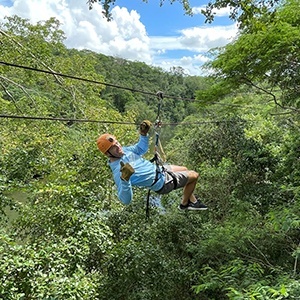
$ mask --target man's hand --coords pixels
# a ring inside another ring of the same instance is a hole
[[[126,181],[130,181],[129,180],[131,176],[135,171],[133,167],[128,163],[125,163],[121,161],[120,163],[121,167],[120,169],[121,173],[121,179]]]
[[[146,136],[149,130],[152,125],[152,123],[148,120],[144,120],[140,125],[140,134]]]

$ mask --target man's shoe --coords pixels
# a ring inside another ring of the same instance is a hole
[[[178,207],[179,210],[184,211],[188,209],[189,205],[189,203],[186,205],[184,205],[180,203],[180,205]]]
[[[186,209],[189,210],[206,210],[209,208],[198,200],[194,203],[190,201],[189,202],[189,203]]]

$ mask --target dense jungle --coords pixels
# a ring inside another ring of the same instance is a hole
[[[126,299],[130,300],[195,299],[207,300],[300,299],[300,122],[300,13],[298,0],[283,1],[274,14],[254,17],[241,27],[239,36],[224,48],[211,50],[212,60],[204,66],[209,76],[187,76],[179,66],[168,71],[141,63],[103,55],[86,50],[67,49],[64,45],[65,34],[60,28],[59,21],[53,18],[33,25],[17,16],[7,18],[0,26],[0,296],[4,300]],[[151,206],[149,218],[145,214],[147,190],[135,188],[133,202],[127,207],[118,200],[113,179],[105,157],[97,149],[96,139],[101,133],[109,132],[117,136],[124,146],[134,143],[138,140],[138,126],[145,118],[154,124],[159,116],[162,125],[150,130],[151,146],[145,158],[153,158],[155,134],[159,133],[164,158],[167,163],[187,166],[201,174],[195,192],[210,209],[202,212],[180,212],[177,208],[181,198],[181,190],[160,197],[164,210]],[[156,97],[159,90],[164,97]]]

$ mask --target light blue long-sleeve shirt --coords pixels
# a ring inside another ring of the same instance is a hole
[[[164,181],[164,177],[163,173],[158,173],[158,178],[157,183],[153,184],[155,180],[156,174],[156,165],[147,160],[142,157],[148,150],[149,146],[149,137],[140,135],[139,141],[135,145],[123,147],[124,154],[121,159],[108,163],[113,173],[114,180],[116,184],[117,188],[118,196],[121,202],[127,205],[131,202],[133,197],[132,186],[146,187],[152,190],[157,191],[163,187]],[[130,177],[129,181],[125,181],[120,178],[120,167],[121,169],[120,163],[122,160],[125,163],[129,163],[133,167],[135,171]]]

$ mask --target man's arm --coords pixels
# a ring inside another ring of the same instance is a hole
[[[132,187],[130,181],[126,181],[121,179],[120,176],[120,170],[116,171],[114,171],[114,179],[117,189],[117,191],[118,197],[123,204],[128,205],[131,203],[133,196]]]
[[[139,140],[137,143],[131,146],[126,147],[126,149],[136,154],[141,156],[145,154],[148,151],[149,147],[149,136],[140,135]]]
[[[113,162],[109,162],[110,167],[112,171],[115,184],[116,184],[117,190],[117,194],[119,199],[123,204],[128,205],[132,201],[133,195],[132,186],[130,180],[126,181],[121,179],[121,162],[122,161],[118,160]]]
[[[148,133],[152,124],[149,120],[144,120],[140,125],[140,130],[139,128],[140,135],[139,142],[134,145],[127,148],[128,150],[133,152],[138,155],[142,156],[143,155],[148,151],[149,147],[149,140]]]

